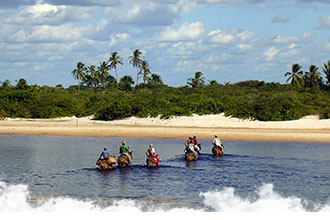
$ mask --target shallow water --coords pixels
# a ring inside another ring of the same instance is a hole
[[[299,201],[297,207],[303,210],[315,211],[329,207],[330,195],[330,144],[311,143],[254,142],[232,141],[224,141],[226,155],[218,159],[211,154],[211,140],[199,140],[202,144],[202,153],[197,161],[184,161],[183,146],[185,140],[171,139],[140,139],[124,138],[133,152],[133,168],[118,168],[108,171],[98,171],[95,163],[103,148],[107,146],[110,152],[117,156],[122,138],[61,137],[53,136],[36,136],[0,135],[0,197],[15,192],[27,197],[29,202],[35,206],[40,207],[39,202],[58,198],[72,199],[76,201],[90,201],[102,208],[113,207],[114,202],[133,201],[133,208],[142,203],[147,203],[165,210],[176,208],[192,208],[207,211],[223,211],[225,207],[218,205],[222,203],[230,204],[237,200],[233,206],[238,207],[247,201],[252,206],[261,201],[269,199],[274,203],[279,199],[289,199],[288,211],[296,197]],[[159,168],[147,168],[145,162],[145,154],[148,144],[153,144],[161,159]],[[146,212],[147,206],[143,205],[139,209]],[[211,204],[210,201],[217,201],[217,204]],[[261,207],[260,210],[267,210],[267,207]]]

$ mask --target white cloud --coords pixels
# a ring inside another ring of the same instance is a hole
[[[266,58],[267,61],[272,61],[274,58],[279,52],[279,50],[277,48],[273,47],[270,48],[263,53],[263,54]]]
[[[275,17],[271,20],[271,22],[276,23],[288,23],[289,21],[289,17],[286,15],[283,14],[279,15]]]
[[[322,29],[330,29],[330,16],[326,17],[325,16],[321,16],[320,19],[319,23],[317,27],[317,28]]]
[[[288,48],[289,49],[294,49],[298,47],[299,46],[295,43],[293,43],[289,45]]]
[[[241,52],[247,52],[252,50],[255,48],[251,45],[247,44],[239,44],[237,47],[239,48]]]
[[[82,40],[83,38],[81,29],[77,28],[75,28],[70,24],[66,24],[59,26],[55,26],[41,25],[35,26],[30,29],[22,29],[8,36],[9,41],[22,42],[56,42],[69,41]]]
[[[125,9],[120,10],[120,13],[117,19],[117,21],[124,24],[128,24],[142,26],[163,26],[170,25],[174,23],[174,19],[179,17],[181,11],[174,7],[170,4],[164,4],[153,2],[145,1],[147,2],[141,2]]]
[[[5,24],[17,24],[21,25],[25,24],[36,25],[59,25],[67,22],[87,20],[91,18],[91,14],[94,10],[92,8],[80,7],[82,8],[77,7],[73,8],[74,7],[62,6],[56,6],[48,4],[36,4],[38,5],[29,6],[25,8],[19,13],[16,16],[5,19]]]
[[[280,35],[276,35],[273,39],[273,42],[280,44],[294,43],[303,42],[309,42],[313,40],[314,39],[314,35],[311,33],[306,32],[299,36],[297,36],[281,37]]]
[[[219,30],[212,31],[208,34],[209,38],[209,42],[216,44],[228,44],[234,42],[235,38],[235,36],[231,34],[223,32],[222,30],[218,29]]]
[[[330,42],[327,42],[325,45],[325,49],[326,51],[330,51]]]
[[[129,34],[127,33],[117,33],[119,34],[114,34],[110,36],[110,41],[109,45],[110,47],[116,45],[121,42],[127,42],[130,38]]]
[[[188,23],[184,22],[178,29],[173,29],[175,28],[168,27],[161,33],[160,34],[159,41],[186,41],[197,40],[201,36],[204,31],[203,23],[202,22]]]

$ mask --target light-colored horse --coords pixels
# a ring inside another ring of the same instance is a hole
[[[123,154],[119,156],[117,161],[119,166],[122,167],[131,166],[133,165],[129,163],[129,159],[127,155]],[[132,161],[132,152],[129,152],[129,154],[131,158]]]
[[[96,163],[96,165],[100,166],[98,168],[101,170],[106,170],[113,169],[113,165],[117,164],[116,163],[115,157],[109,157],[109,158],[105,160],[106,159],[98,159]]]
[[[151,168],[156,167],[158,167],[158,165],[155,159],[146,158],[148,159],[146,159],[147,167]]]

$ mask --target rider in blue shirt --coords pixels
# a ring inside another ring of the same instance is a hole
[[[104,151],[101,153],[100,158],[103,159],[108,159],[110,157],[110,153],[108,152],[106,147],[104,147]]]

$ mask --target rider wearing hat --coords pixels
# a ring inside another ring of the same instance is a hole
[[[104,151],[101,153],[100,158],[101,159],[108,159],[110,157],[110,153],[107,151],[107,147],[104,147]]]
[[[125,141],[122,141],[122,145],[120,147],[119,151],[122,156],[123,154],[127,156],[128,158],[129,163],[131,163],[131,156],[129,154],[129,147],[127,146]]]

